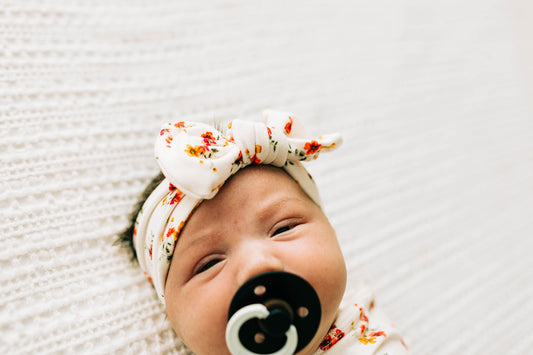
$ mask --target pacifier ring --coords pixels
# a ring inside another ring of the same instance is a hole
[[[294,274],[278,271],[262,273],[254,277],[241,286],[233,298],[229,308],[228,315],[229,320],[226,333],[228,347],[236,342],[243,348],[238,351],[247,354],[290,354],[300,351],[312,340],[318,329],[321,317],[321,308],[319,298],[312,286],[302,278]],[[229,333],[234,334],[235,339],[228,340]],[[288,345],[294,349],[287,353]],[[238,330],[232,329],[238,326]]]

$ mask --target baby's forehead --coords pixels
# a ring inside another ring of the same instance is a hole
[[[299,184],[282,169],[268,166],[257,166],[244,169],[233,176],[222,186],[219,192],[213,199],[203,201],[201,205],[206,205],[210,207],[222,209],[231,208],[238,211],[244,208],[248,209],[259,210],[270,204],[282,204],[290,200],[298,200],[302,203],[314,204],[310,197],[306,194]]]
[[[247,228],[249,224],[259,227],[263,224],[273,223],[274,220],[298,215],[303,216],[312,212],[317,206],[313,200],[303,191],[299,184],[282,169],[274,167],[258,166],[243,169],[229,179],[215,196],[211,199],[203,200],[189,216],[179,238],[178,244],[186,244],[186,249],[195,244],[201,245],[210,242],[209,238],[213,238],[212,242],[219,241],[240,228]]]

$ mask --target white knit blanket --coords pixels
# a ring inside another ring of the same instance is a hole
[[[342,131],[346,145],[310,166],[346,255],[351,286],[363,279],[374,289],[379,304],[402,331],[413,354],[526,354],[533,346],[533,134],[532,7],[527,0],[400,1],[392,0],[364,1],[248,1],[48,0],[2,0],[0,4],[0,354],[144,354],[185,354],[148,282],[126,252],[113,244],[117,234],[128,224],[128,215],[141,190],[157,170],[152,154],[153,139],[162,122],[173,119],[202,120],[258,117],[265,107],[293,111],[317,132]],[[339,159],[349,159],[347,168],[336,168]]]

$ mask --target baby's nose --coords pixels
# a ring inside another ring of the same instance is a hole
[[[281,258],[275,255],[275,253],[270,247],[263,245],[269,242],[257,242],[247,248],[244,248],[241,252],[240,262],[238,267],[236,279],[239,285],[241,285],[251,278],[262,273],[270,271],[284,271],[285,267]]]

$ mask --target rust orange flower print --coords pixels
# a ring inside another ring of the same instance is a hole
[[[208,131],[208,132],[203,133],[201,136],[203,139],[205,145],[208,146],[212,145],[216,145],[216,139],[213,135],[213,133]]]
[[[289,120],[290,121],[285,124],[284,130],[287,135],[289,135],[292,129],[293,119],[289,116],[288,118]]]
[[[310,155],[315,153],[320,149],[322,145],[315,140],[314,140],[310,142],[306,142],[304,146],[304,150],[306,151],[306,155]]]
[[[165,138],[165,142],[167,143],[166,147],[169,148],[171,148],[171,145],[173,138],[172,136],[168,136]]]
[[[255,146],[255,153],[251,158],[251,163],[254,164],[259,164],[261,163],[261,159],[258,158],[257,155],[258,154],[262,152],[262,146],[257,144]],[[249,151],[247,151],[247,154],[249,154]]]
[[[171,205],[179,203],[182,199],[183,198],[183,194],[182,192],[178,190],[177,192],[172,198],[169,203]]]
[[[205,153],[205,148],[202,146],[192,146],[188,144],[187,143],[185,151],[189,156],[194,157],[199,157]]]
[[[329,349],[345,336],[345,332],[340,329],[334,324],[333,324],[330,329],[327,335],[324,339],[319,346],[320,350],[325,351]]]
[[[171,205],[178,203],[181,201],[184,195],[185,194],[171,183],[169,183],[169,191],[174,192],[174,193],[169,203]]]
[[[173,228],[169,228],[166,234],[166,238],[170,238],[170,237],[174,236],[175,238],[176,239],[178,231],[175,228],[171,227]]]
[[[185,221],[181,221],[177,228],[172,227],[168,229],[166,234],[166,238],[173,238],[174,241],[178,239],[179,234],[185,223]]]

